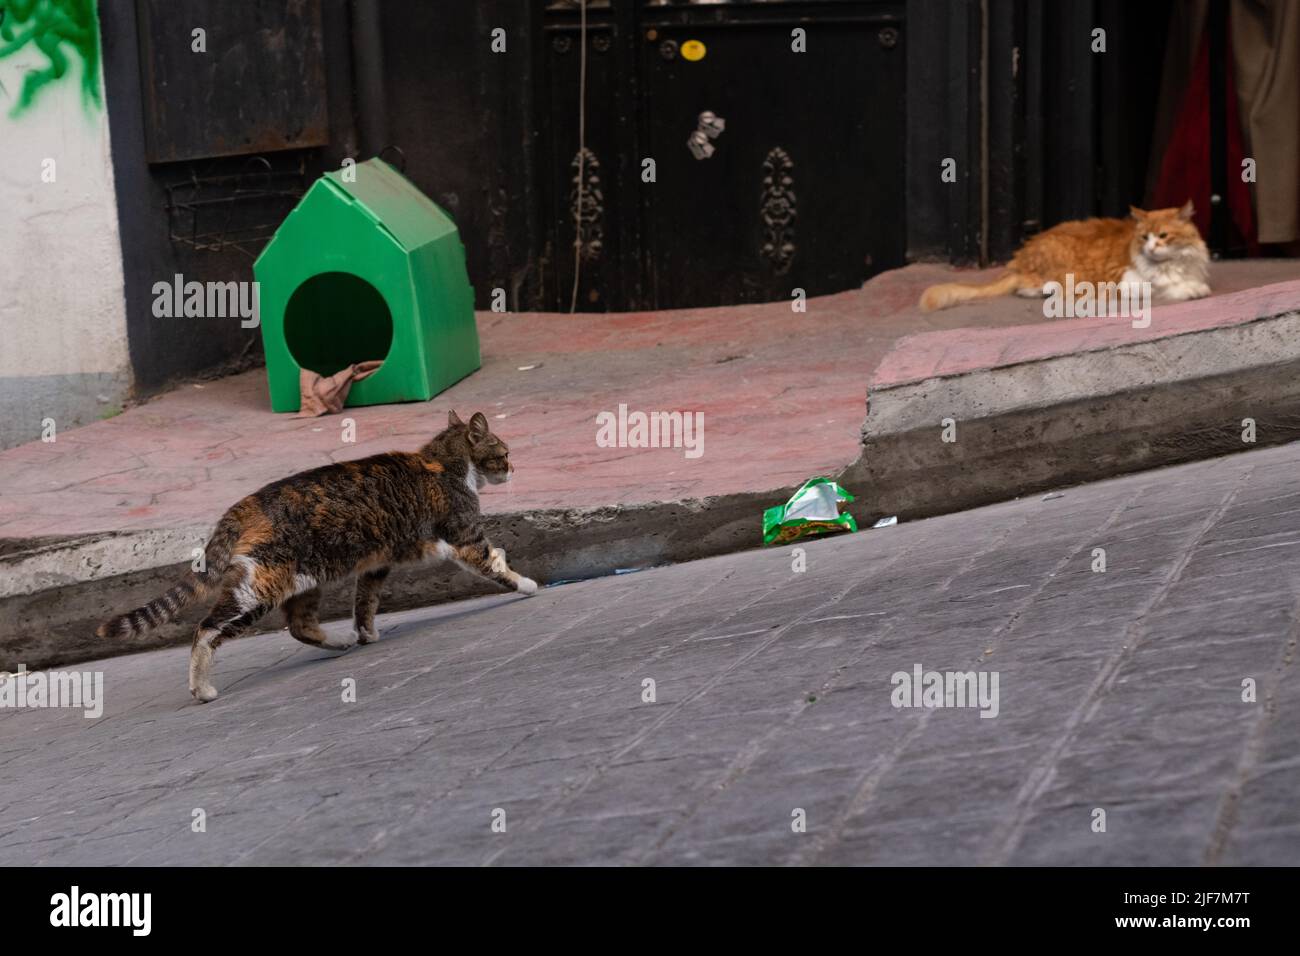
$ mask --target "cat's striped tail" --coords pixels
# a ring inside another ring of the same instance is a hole
[[[1024,283],[1021,277],[1015,273],[1009,272],[1001,278],[991,283],[982,285],[974,285],[959,283],[946,283],[930,286],[923,292],[920,302],[921,309],[927,312],[942,309],[967,301],[1004,295],[1018,290]]]
[[[99,638],[127,638],[137,636],[173,620],[184,607],[219,583],[225,570],[230,563],[231,553],[241,533],[239,523],[228,514],[219,523],[205,549],[203,571],[188,571],[184,578],[159,597],[131,611],[114,617],[102,624],[95,632]]]

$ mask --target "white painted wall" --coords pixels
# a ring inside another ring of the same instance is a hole
[[[93,421],[119,409],[132,384],[127,346],[122,263],[102,73],[98,78],[102,103],[82,102],[82,59],[70,54],[68,74],[42,88],[24,112],[11,116],[28,71],[49,64],[40,51],[30,44],[0,61],[0,448],[40,438],[42,418],[53,417],[60,430]],[[54,160],[54,182],[42,182],[43,162]]]

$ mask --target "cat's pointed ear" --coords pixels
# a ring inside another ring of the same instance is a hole
[[[1130,217],[1134,219],[1140,219],[1147,215],[1145,211],[1135,206],[1129,205],[1129,211]]]
[[[464,424],[455,411],[451,410],[448,417],[448,427],[452,427],[459,426]]]
[[[1178,210],[1178,218],[1183,221],[1191,221],[1195,213],[1194,202],[1190,199]]]
[[[472,439],[477,440],[487,435],[489,431],[489,425],[484,413],[478,412],[471,417],[469,424],[469,432]]]

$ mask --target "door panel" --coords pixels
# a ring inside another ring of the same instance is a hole
[[[658,181],[645,192],[648,285],[658,308],[788,299],[796,286],[813,295],[853,288],[874,273],[901,263],[903,250],[903,53],[898,26],[828,19],[806,24],[808,52],[792,52],[790,23],[651,25],[642,29],[646,154],[656,158]],[[713,156],[697,160],[686,143],[704,109],[724,118],[725,128],[713,141]],[[692,62],[680,54],[684,44],[693,41],[704,44],[705,56]]]
[[[158,163],[259,154],[328,144],[321,0],[307,0],[287,6],[275,4],[235,4],[202,0],[137,0],[148,162]],[[194,52],[192,32],[202,27],[205,52]]]
[[[577,310],[582,311],[620,311],[636,306],[623,287],[639,268],[630,242],[636,228],[622,213],[620,199],[632,187],[627,178],[635,149],[628,116],[628,63],[619,45],[620,35],[608,9],[595,9],[588,15],[585,115],[585,150],[581,171],[585,184],[579,218],[575,220],[576,180],[579,174],[579,94],[581,70],[581,32],[567,21],[547,24],[544,34],[548,84],[547,95],[550,174],[544,199],[551,228],[549,234],[547,297],[556,310],[569,312],[575,274],[575,224],[582,223]]]
[[[747,2],[694,4],[619,0],[588,13],[587,144],[600,166],[599,254],[584,253],[580,310],[698,307],[789,299],[795,287],[812,296],[854,288],[871,275],[904,262],[905,36],[901,5],[844,0]],[[573,161],[577,144],[578,37],[571,12],[547,25],[550,106],[552,259],[556,304],[567,311],[573,264]],[[687,144],[706,110],[721,118],[726,127],[706,141],[714,153],[698,159]],[[792,51],[792,29],[805,30],[806,53]],[[642,182],[642,161],[655,160],[655,182]],[[610,36],[599,51],[590,46],[603,30]]]

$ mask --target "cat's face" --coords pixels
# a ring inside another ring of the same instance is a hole
[[[1130,213],[1134,220],[1135,236],[1134,242],[1139,252],[1151,261],[1160,262],[1186,255],[1198,254],[1203,245],[1200,234],[1192,220],[1194,209],[1190,199],[1183,207],[1146,211],[1130,206]]]
[[[509,480],[512,470],[509,460],[509,450],[505,442],[491,432],[487,419],[481,412],[474,414],[466,426],[452,410],[449,416],[449,429],[463,430],[468,449],[470,461],[478,475],[488,484],[500,484]]]

